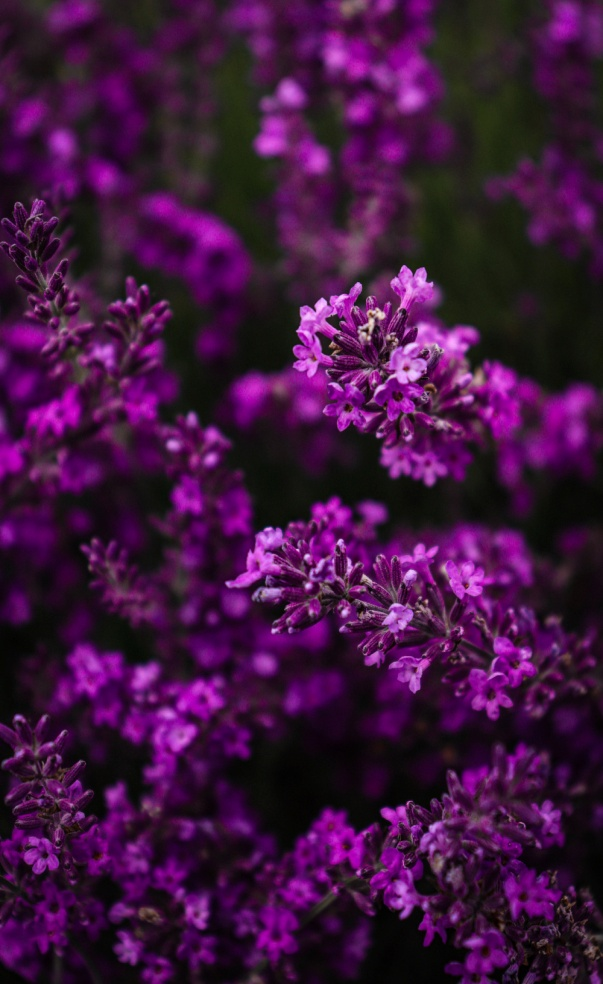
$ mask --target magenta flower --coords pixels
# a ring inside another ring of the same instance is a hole
[[[448,473],[448,469],[445,463],[438,458],[437,454],[433,451],[427,451],[423,453],[415,452],[411,452],[410,457],[410,468],[406,472],[402,466],[400,472],[406,474],[410,473],[414,479],[423,481],[427,487],[432,487],[439,478],[445,477]]]
[[[395,880],[388,885],[384,892],[384,901],[385,905],[397,912],[400,919],[405,919],[410,915],[419,901],[419,897],[414,885],[412,874],[407,870],[401,870]]]
[[[334,295],[330,297],[330,305],[339,317],[343,319],[348,318],[353,307],[356,303],[358,297],[362,291],[362,283],[356,282],[351,289],[349,293],[343,293],[339,295]]]
[[[301,317],[299,329],[313,335],[318,331],[330,330],[330,326],[326,320],[333,312],[333,308],[324,298],[320,298],[313,307],[305,305],[300,308],[300,315]]]
[[[472,951],[465,962],[467,970],[475,974],[485,974],[497,968],[506,966],[509,961],[504,951],[504,938],[501,933],[493,929],[487,929],[468,938],[463,945]]]
[[[402,347],[396,348],[392,354],[390,359],[389,368],[399,383],[404,385],[410,383],[415,382],[427,371],[427,362],[422,358],[417,355],[421,349],[417,343],[412,343]]]
[[[475,694],[470,705],[476,710],[481,710],[485,708],[488,716],[492,720],[497,720],[500,713],[499,707],[511,707],[513,703],[511,699],[504,690],[509,681],[505,675],[501,673],[488,674],[483,669],[473,668],[469,675],[469,683]]]
[[[544,875],[537,876],[534,870],[526,868],[516,876],[512,875],[505,880],[503,887],[508,900],[511,914],[513,919],[517,919],[523,910],[530,917],[541,917],[549,921],[554,920],[554,906],[562,896],[562,891],[550,887],[547,883],[549,877]]]
[[[278,573],[280,568],[275,562],[274,550],[278,549],[283,544],[283,533],[279,528],[268,527],[256,535],[254,549],[249,551],[247,557],[246,571],[233,580],[225,582],[228,588],[242,588],[250,586],[268,574]]]
[[[341,829],[337,827],[327,838],[327,843],[329,846],[329,863],[334,865],[343,863],[349,859],[350,854],[353,850],[355,846],[356,835],[355,831],[352,827],[346,826]]]
[[[187,924],[194,926],[198,930],[202,930],[206,929],[209,921],[210,910],[208,893],[198,893],[185,896],[184,903],[185,917]]]
[[[336,383],[330,383],[328,387],[329,395],[334,402],[327,405],[323,411],[326,416],[337,416],[337,426],[339,431],[344,431],[351,423],[361,428],[365,422],[365,414],[359,409],[366,402],[363,394],[355,385],[347,384],[343,387]]]
[[[306,373],[310,379],[315,375],[319,365],[331,366],[333,363],[333,359],[323,353],[319,339],[309,331],[300,328],[297,333],[302,343],[293,347],[293,353],[297,358],[292,367],[298,371]]]
[[[31,837],[26,845],[27,849],[23,855],[24,861],[28,864],[33,866],[33,873],[40,874],[47,870],[56,870],[59,866],[59,859],[51,842],[46,838]]]
[[[409,689],[412,693],[416,693],[420,690],[423,673],[431,663],[428,659],[419,659],[409,656],[404,656],[390,664],[390,669],[396,669],[400,670],[397,677],[398,681],[409,684]]]
[[[497,656],[492,665],[493,670],[504,673],[507,677],[511,686],[516,687],[520,685],[525,677],[533,677],[536,673],[536,668],[531,661],[532,651],[528,647],[519,649],[506,637],[498,637],[494,642],[493,647]]]
[[[403,413],[408,414],[414,412],[415,406],[409,396],[409,386],[399,382],[395,375],[377,388],[373,394],[373,398],[376,403],[387,408],[388,420],[396,420]]]
[[[267,907],[263,909],[261,917],[265,926],[257,937],[257,945],[259,949],[265,950],[270,961],[275,962],[285,953],[289,954],[294,952],[299,948],[292,934],[298,927],[298,921],[292,913],[286,910],[272,907]]]
[[[397,603],[390,605],[389,611],[383,621],[383,625],[387,626],[396,639],[402,634],[413,618],[413,612],[412,608]]]
[[[473,562],[468,561],[461,565],[460,570],[454,562],[448,561],[445,566],[446,572],[450,580],[450,585],[455,595],[461,600],[464,598],[465,594],[476,597],[482,594],[483,590],[483,586],[484,572],[482,568],[476,568]]]
[[[391,282],[391,286],[394,292],[401,298],[400,306],[408,312],[414,303],[423,303],[432,298],[434,291],[433,282],[427,282],[426,268],[418,268],[414,274],[409,268],[403,265],[398,274]]]
[[[394,848],[388,847],[383,850],[380,859],[383,868],[370,878],[370,887],[372,892],[376,892],[387,889],[404,871],[403,864],[404,859],[400,851]],[[396,827],[398,821],[396,818]]]
[[[143,943],[135,938],[132,933],[122,930],[117,933],[119,941],[113,948],[116,955],[120,962],[134,966],[139,963],[143,950]]]

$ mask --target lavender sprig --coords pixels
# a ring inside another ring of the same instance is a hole
[[[50,716],[44,715],[33,728],[24,717],[17,715],[13,720],[13,729],[0,724],[0,738],[12,747],[13,755],[2,762],[2,768],[18,779],[4,801],[12,808],[16,829],[30,832],[24,857],[25,862],[31,866],[35,875],[59,869],[71,880],[76,877],[73,854],[70,847],[72,841],[90,830],[97,822],[97,818],[84,812],[94,795],[92,791],[84,791],[80,779],[86,765],[82,759],[70,767],[64,766],[62,753],[69,734],[64,730],[53,740],[47,739]]]
[[[53,269],[51,262],[61,248],[61,238],[52,235],[60,222],[56,216],[45,220],[46,203],[39,199],[34,201],[29,212],[20,202],[15,205],[12,219],[2,218],[2,225],[16,241],[12,244],[2,241],[0,246],[21,272],[15,282],[28,293],[29,317],[48,329],[48,339],[42,352],[54,364],[71,348],[78,349],[93,330],[93,324],[78,322],[76,317],[80,309],[78,293],[67,285],[66,276],[69,269],[69,260],[63,257]]]

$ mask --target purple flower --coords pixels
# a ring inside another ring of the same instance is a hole
[[[425,268],[418,268],[414,274],[407,266],[402,266],[397,277],[391,281],[391,286],[394,292],[401,298],[400,307],[409,312],[414,303],[423,303],[431,299],[434,293],[433,282],[427,282]]]
[[[413,618],[413,612],[412,608],[398,603],[393,603],[389,608],[388,613],[383,621],[383,625],[387,626],[396,639],[400,637]]]
[[[351,827],[347,826],[342,828],[337,827],[334,831],[327,836],[327,843],[329,847],[329,863],[334,865],[343,863],[349,859],[351,853],[356,845],[356,835],[355,830]]]
[[[526,647],[519,649],[506,637],[499,637],[494,640],[493,648],[498,657],[493,661],[492,670],[504,673],[507,677],[511,686],[516,687],[520,685],[524,678],[532,677],[537,673],[536,668],[531,661],[533,651]]]
[[[390,359],[389,368],[399,383],[404,385],[410,383],[416,382],[427,371],[427,362],[422,358],[417,355],[421,349],[417,343],[411,343],[403,347],[397,348],[392,354]]]
[[[414,412],[415,406],[409,396],[409,392],[413,389],[402,383],[394,375],[375,390],[373,397],[374,401],[381,406],[387,406],[388,420],[397,420],[402,413],[409,414]]]
[[[503,888],[508,900],[512,918],[516,920],[523,910],[529,917],[541,917],[551,922],[554,918],[554,906],[562,896],[562,891],[550,887],[548,883],[548,876],[544,875],[537,876],[535,871],[525,867],[517,876],[511,875],[504,882]]]
[[[396,827],[400,823],[408,824],[408,817],[406,808],[404,805],[400,805],[395,808],[386,807],[382,808],[380,812],[381,816],[389,822],[392,826]]]
[[[330,327],[326,319],[334,312],[334,308],[324,298],[320,298],[313,308],[307,305],[300,308],[300,314],[301,318],[299,330],[303,330],[308,334],[313,336],[319,331],[330,330]]]
[[[134,966],[139,963],[143,950],[143,943],[135,938],[132,933],[122,930],[117,933],[119,941],[113,948],[120,962]]]
[[[469,970],[467,966],[462,964],[457,961],[452,961],[444,966],[445,972],[449,974],[460,975],[461,978],[458,984],[496,984],[491,978],[479,973],[475,973]]]
[[[390,664],[390,669],[396,669],[400,670],[397,677],[398,681],[408,683],[411,693],[416,693],[420,690],[423,672],[427,669],[430,664],[430,660],[426,659],[420,659],[410,656],[405,656]]]
[[[440,457],[432,450],[428,450],[424,452],[411,452],[410,459],[406,470],[402,461],[399,463],[400,473],[407,474],[411,474],[414,479],[422,480],[427,487],[432,487],[439,478],[445,477],[448,473],[448,467]],[[393,470],[392,471],[392,477],[394,477]]]
[[[475,694],[470,705],[476,710],[481,710],[485,708],[488,716],[492,720],[497,720],[500,713],[499,707],[511,707],[513,703],[511,699],[504,690],[509,681],[505,675],[500,672],[489,674],[482,669],[474,668],[469,673],[469,683]]]
[[[202,930],[206,929],[209,921],[209,897],[208,893],[201,893],[199,894],[186,896],[184,901],[185,909],[185,919],[188,924],[194,926],[197,930]]]
[[[292,913],[286,910],[273,907],[265,907],[261,914],[264,926],[257,938],[257,947],[265,951],[270,961],[275,963],[283,953],[289,954],[295,952],[298,948],[297,942],[292,934],[298,927],[298,921]]]
[[[41,874],[47,870],[56,870],[59,866],[59,859],[51,842],[46,838],[31,837],[28,841],[26,847],[27,848],[23,856],[25,862],[33,867],[34,874]]]
[[[474,562],[468,561],[461,565],[460,570],[453,561],[448,561],[445,566],[446,572],[450,580],[450,585],[455,595],[461,600],[464,598],[465,594],[476,597],[482,594],[483,590],[483,586],[484,572],[482,568],[476,568]]]
[[[336,383],[330,383],[328,387],[329,396],[336,402],[327,405],[323,411],[326,416],[337,416],[337,426],[339,431],[344,431],[351,423],[361,428],[365,422],[365,415],[359,408],[364,405],[365,399],[363,394],[355,385],[347,384],[343,387]]]
[[[383,849],[380,859],[383,868],[373,875],[370,881],[370,887],[373,892],[376,892],[387,889],[390,884],[397,879],[404,870],[403,865],[404,859],[401,852],[391,847]],[[398,820],[396,817],[395,826],[397,826]],[[406,823],[406,815],[402,819]],[[381,813],[383,816],[384,812],[382,809]]]
[[[555,808],[551,800],[546,800],[539,806],[536,804],[532,804],[533,808],[539,813],[542,821],[542,826],[539,838],[540,844],[544,847],[548,847],[556,844],[563,847],[565,839],[561,824],[562,818],[561,810]]]
[[[330,297],[330,305],[339,317],[343,319],[347,319],[362,290],[362,284],[358,282],[351,288],[349,293],[343,293],[339,295],[334,295]]]
[[[75,429],[79,423],[81,416],[81,407],[77,386],[67,388],[61,398],[37,407],[29,412],[27,423],[27,430],[35,434],[39,440],[47,439],[51,437],[61,438],[69,431]]]
[[[256,535],[254,549],[248,552],[247,561],[247,570],[233,580],[225,582],[228,588],[242,588],[250,586],[260,580],[268,574],[275,574],[280,570],[279,566],[275,561],[275,555],[273,551],[280,548],[283,542],[282,529],[269,527]]]
[[[292,367],[298,371],[306,373],[310,379],[315,375],[319,365],[331,366],[333,362],[332,358],[324,354],[321,347],[320,340],[313,334],[310,331],[299,329],[297,333],[302,343],[293,347],[293,353],[297,358]]]
[[[446,930],[444,925],[445,919],[439,919],[435,922],[431,913],[426,911],[418,928],[424,931],[426,935],[424,936],[423,946],[429,946],[437,934],[441,938],[443,942],[446,942]]]
[[[463,945],[472,951],[466,961],[467,970],[476,974],[486,974],[490,971],[500,967],[504,967],[509,962],[504,950],[505,940],[501,933],[493,929],[487,929],[481,932],[477,933],[465,940]]]
[[[174,970],[170,961],[163,957],[159,956],[151,957],[141,975],[141,980],[146,984],[164,984],[173,979],[174,974]]]
[[[388,885],[384,892],[384,904],[398,913],[400,919],[404,919],[408,917],[419,902],[419,897],[414,885],[413,877],[410,871],[406,870],[401,870],[395,880]]]

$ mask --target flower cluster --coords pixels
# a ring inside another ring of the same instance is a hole
[[[446,475],[462,480],[471,457],[467,446],[483,443],[484,432],[489,431],[498,439],[512,434],[520,419],[518,402],[514,391],[517,381],[514,372],[498,364],[486,364],[481,371],[472,371],[465,357],[466,350],[480,338],[475,330],[464,326],[446,330],[426,311],[423,317],[411,311],[430,302],[435,291],[423,268],[414,273],[404,265],[390,286],[399,299],[397,310],[389,301],[379,308],[376,297],[368,297],[363,311],[356,303],[363,287],[356,283],[350,293],[319,300],[314,308],[302,307],[294,367],[312,378],[321,365],[331,381],[327,389],[331,401],[324,409],[325,415],[336,417],[340,432],[353,424],[361,431],[373,433],[382,440],[381,462],[393,478],[408,474],[430,486]],[[328,339],[330,355],[322,350],[320,335]],[[333,316],[340,320],[337,328],[328,319]]]
[[[465,960],[448,963],[446,971],[466,981],[489,981],[505,967],[505,980],[517,980],[520,973],[528,972],[522,979],[573,981],[597,978],[601,955],[594,938],[597,912],[589,898],[577,898],[574,888],[560,889],[554,872],[539,872],[520,859],[532,848],[543,850],[564,842],[560,815],[544,797],[548,768],[546,761],[524,747],[509,755],[499,746],[495,751],[492,769],[467,770],[460,780],[454,772],[448,775],[448,791],[441,800],[433,799],[428,809],[412,802],[381,813],[390,826],[370,881],[371,893],[405,920],[417,907],[424,913],[421,924],[427,946],[439,935],[444,941],[451,932],[455,946],[465,954]]]
[[[285,605],[284,612],[273,624],[273,633],[296,633],[333,614],[342,621],[340,632],[362,634],[360,648],[366,665],[382,666],[387,657],[396,656],[388,665],[414,694],[421,689],[424,675],[435,665],[456,696],[496,721],[502,709],[514,706],[510,692],[520,687],[522,709],[540,718],[551,702],[569,693],[596,690],[595,656],[590,639],[578,640],[520,601],[526,584],[521,564],[523,548],[509,538],[505,547],[517,550],[516,560],[507,554],[504,566],[473,547],[472,555],[488,564],[486,569],[467,557],[468,548],[462,528],[441,546],[416,545],[409,554],[394,554],[390,543],[374,560],[374,545],[357,541],[349,513],[337,501],[316,508],[309,524],[293,523],[284,531],[268,528],[256,535],[255,547],[247,556],[247,571],[228,583],[231,588],[243,588],[262,582],[252,597],[258,602]]]

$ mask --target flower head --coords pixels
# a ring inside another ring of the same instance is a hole
[[[25,852],[23,856],[25,862],[33,867],[34,874],[42,874],[47,870],[56,870],[59,866],[59,859],[51,842],[46,838],[31,837],[27,843]]]
[[[445,566],[445,569],[450,581],[450,585],[455,595],[461,600],[467,595],[474,597],[481,595],[483,591],[484,572],[482,568],[476,568],[474,563],[470,561],[465,562],[459,569],[453,561],[448,561]]]

